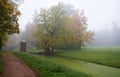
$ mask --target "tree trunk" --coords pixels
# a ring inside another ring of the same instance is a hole
[[[45,48],[45,53],[48,54],[49,54],[50,50],[50,48],[48,47]]]
[[[50,46],[49,44],[46,48],[45,46],[45,52],[48,56],[50,53]]]
[[[45,49],[45,53],[48,55],[52,55],[53,54],[53,50],[54,50],[53,46],[48,45]]]
[[[0,36],[0,50],[2,50],[2,36]]]

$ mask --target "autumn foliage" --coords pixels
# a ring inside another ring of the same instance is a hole
[[[1,48],[6,41],[8,37],[8,35],[15,33],[19,33],[19,30],[18,17],[21,13],[20,12],[17,8],[17,4],[15,4],[16,2],[15,3],[16,0],[13,2],[13,0],[0,0],[0,50]]]
[[[34,20],[37,26],[37,29],[34,34],[35,39],[39,41],[40,42],[40,46],[45,49],[46,52],[48,53],[53,51],[55,47],[60,45],[68,43],[70,44],[75,43],[79,44],[79,47],[83,46],[85,42],[90,42],[93,38],[94,33],[90,31],[87,30],[87,17],[84,16],[84,12],[83,10],[81,11],[75,10],[71,8],[72,9],[66,9],[66,7],[63,3],[59,3],[59,4],[48,9],[41,9],[40,13]],[[69,11],[73,11],[69,14],[68,13]]]

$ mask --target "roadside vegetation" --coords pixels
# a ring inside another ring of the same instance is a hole
[[[32,54],[17,52],[13,52],[13,54],[14,54],[24,61],[35,71],[38,76],[39,77],[93,77],[90,75],[88,75],[82,72],[78,72],[73,70],[74,69],[67,68],[66,66],[62,65],[59,64],[48,60],[45,58],[38,56],[32,55]]]

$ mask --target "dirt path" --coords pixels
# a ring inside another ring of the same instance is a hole
[[[4,67],[3,76],[1,77],[36,77],[34,72],[21,60],[10,53],[4,53],[2,59],[3,61],[5,66]]]

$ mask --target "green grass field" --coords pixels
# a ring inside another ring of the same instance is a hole
[[[77,50],[65,51],[61,53],[57,54],[64,57],[76,59],[85,61],[89,62],[98,63],[96,64],[101,64],[114,67],[120,68],[120,48],[84,48],[81,50]]]
[[[41,56],[37,56],[30,54],[26,53],[28,54],[17,52],[13,52],[13,54],[14,54],[20,58],[24,61],[35,71],[38,76],[39,77],[93,77],[93,76],[85,74],[86,73],[76,71],[65,66],[61,64],[56,63],[46,59],[47,58],[45,58]]]
[[[41,56],[43,57],[50,60],[51,61],[61,64],[62,64],[68,67],[69,68],[70,68],[79,72],[83,72],[87,74],[90,74],[95,77],[120,77],[120,69],[112,67],[102,65],[94,63],[84,61],[68,58],[63,57],[51,56]]]
[[[38,70],[37,72],[39,72],[38,74],[40,73],[41,76],[41,73],[43,74],[44,77],[53,77],[53,72],[51,75],[51,73],[46,76],[44,76],[44,74],[47,72],[41,72],[42,71],[38,69],[52,67],[53,70],[54,68],[58,69],[60,68],[57,68],[50,64],[48,63],[52,63],[51,62],[56,64],[62,68],[68,69],[69,71],[69,69],[73,72],[73,71],[77,71],[79,73],[83,75],[78,76],[79,77],[83,76],[84,77],[90,76],[97,77],[120,77],[120,59],[119,61],[120,57],[120,48],[114,48],[110,47],[112,48],[84,48],[81,50],[76,50],[66,51],[68,50],[62,51],[56,51],[56,54],[58,55],[52,56],[44,56],[42,53],[42,55],[37,52],[41,52],[44,51],[40,49],[29,51],[26,55],[25,53],[23,57],[23,54],[19,55],[21,54],[19,52],[16,53],[19,53],[19,54],[17,54],[19,57],[22,56],[21,58],[25,61],[34,69],[34,68]],[[63,72],[65,73],[61,75],[61,74],[56,73],[55,76],[56,77],[62,76],[63,77],[69,77],[71,76],[63,76],[70,73],[66,72]],[[43,63],[44,64],[39,64],[39,59],[41,61],[42,59]],[[75,73],[72,73],[72,76],[70,77],[78,77],[76,76],[75,75]],[[36,51],[34,52],[38,54],[34,54],[30,55],[32,51],[33,52]],[[47,70],[49,69],[45,69],[43,70]],[[30,56],[34,56],[35,57],[32,57]],[[27,56],[28,54],[29,56]],[[44,62],[45,60],[45,64]]]

